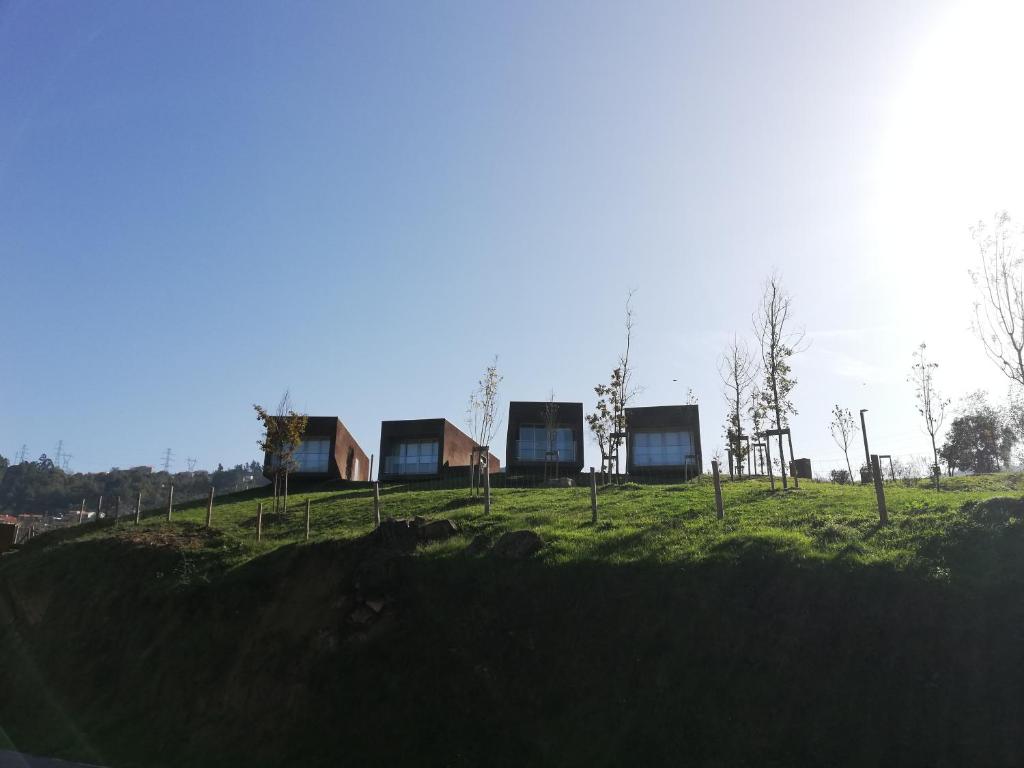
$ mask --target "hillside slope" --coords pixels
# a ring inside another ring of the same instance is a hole
[[[453,518],[461,529],[457,537],[404,552],[375,545],[367,492],[318,489],[295,496],[290,514],[268,521],[266,541],[254,542],[255,494],[234,497],[217,506],[213,530],[201,528],[202,508],[181,509],[170,524],[154,516],[139,526],[89,525],[41,538],[0,562],[0,735],[0,746],[118,766],[335,764],[372,765],[869,765],[1017,765],[1024,761],[1021,691],[1024,687],[1023,503],[1016,499],[1019,476],[958,480],[944,491],[890,487],[891,526],[878,528],[871,490],[811,484],[791,494],[772,494],[758,481],[726,487],[727,519],[716,521],[707,484],[604,489],[598,526],[590,525],[589,498],[583,490],[498,491],[489,518],[460,491],[396,491],[384,497],[385,514]],[[467,545],[519,527],[539,530],[547,546],[532,559],[502,560]],[[300,545],[306,496],[313,502],[313,542]]]

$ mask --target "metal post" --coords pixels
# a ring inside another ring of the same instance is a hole
[[[170,522],[172,517],[174,486],[172,482],[169,486],[167,506],[167,521]]]
[[[98,499],[96,518],[97,524],[101,518],[101,513],[103,500],[103,496],[101,494]]]
[[[257,519],[257,542],[261,541],[262,537],[262,530],[263,508],[263,502],[258,502]]]
[[[209,490],[206,520],[206,527],[210,528],[212,524],[212,514],[215,488],[211,485]]]
[[[375,521],[376,528],[380,528],[381,520],[380,513],[379,480],[373,483],[373,502]]]
[[[870,455],[864,414],[866,413],[868,409],[860,409],[860,416],[862,431],[866,462],[866,467],[869,473],[872,471],[872,465]]]
[[[141,506],[142,494],[140,491],[137,496],[137,500],[135,508],[135,523],[137,526],[140,522],[141,512]]]
[[[311,501],[307,496],[305,510],[305,541],[308,542],[310,537],[311,509]]]
[[[719,465],[716,459],[711,461],[713,475],[715,495],[716,515],[719,520],[724,519],[724,509],[722,495]]]
[[[877,502],[880,521],[881,525],[886,525],[888,520],[883,481],[879,465],[879,460],[877,455],[870,456],[872,474],[874,482]]]
[[[83,499],[81,503],[80,511],[79,516],[79,524],[83,523],[85,512],[85,499]]]
[[[598,509],[597,502],[597,482],[594,467],[590,467],[590,491],[591,501],[592,521],[593,525],[597,523],[597,513]]]

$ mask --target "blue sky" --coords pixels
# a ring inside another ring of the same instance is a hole
[[[250,3],[6,2],[0,7],[0,294],[6,328],[0,394],[0,454],[52,452],[61,439],[76,471],[157,463],[166,447],[205,466],[253,459],[258,430],[250,403],[275,404],[285,387],[309,414],[341,416],[368,452],[376,452],[381,419],[443,416],[461,424],[469,391],[493,354],[504,372],[503,399],[593,400],[592,386],[607,377],[621,346],[622,308],[628,288],[635,288],[638,405],[681,402],[688,386],[699,395],[706,455],[719,446],[724,410],[715,362],[734,331],[751,338],[751,317],[766,273],[779,269],[811,345],[796,361],[794,443],[821,468],[839,463],[826,427],[831,404],[870,408],[877,450],[902,455],[927,451],[906,376],[915,346],[925,339],[941,364],[939,383],[953,398],[982,386],[1002,397],[1005,387],[969,335],[971,224],[1001,207],[1021,211],[1021,109],[1007,103],[1021,62],[1017,46],[992,44],[992,35],[1020,36],[1022,17],[1011,2],[983,3]]]

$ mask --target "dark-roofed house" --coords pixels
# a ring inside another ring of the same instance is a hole
[[[298,480],[309,479],[369,481],[370,462],[368,457],[338,417],[310,417],[308,419],[302,441],[292,457],[296,466],[289,476]],[[274,457],[267,453],[264,460],[264,476],[272,477]]]
[[[515,401],[509,403],[506,454],[506,470],[509,474],[543,472],[547,461],[549,467],[555,465],[559,476],[578,474],[582,471],[584,460],[583,404],[571,402]],[[557,407],[554,435],[549,435],[546,423],[546,410],[549,405]]]
[[[450,476],[468,477],[475,446],[474,440],[444,418],[384,421],[381,425],[379,479],[385,481],[437,479]],[[501,462],[491,453],[489,458],[491,474],[497,472]]]
[[[702,472],[702,461],[698,405],[674,405],[670,406],[636,407],[625,409],[626,424],[627,474],[696,476]]]

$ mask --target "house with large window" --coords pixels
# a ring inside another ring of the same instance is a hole
[[[625,409],[627,462],[626,469],[629,474],[698,476],[702,471],[702,459],[698,405],[675,405],[671,406],[637,407]]]
[[[583,447],[584,443],[583,404],[570,402],[524,401],[509,402],[509,411],[506,448],[506,470],[509,474],[518,473],[543,473],[546,469],[560,477],[580,474],[584,465]]]
[[[299,480],[309,479],[369,481],[370,460],[343,423],[336,417],[308,417],[306,428],[301,441],[292,456],[293,467],[289,476]],[[276,464],[277,457],[267,454],[264,461],[264,476],[272,477]]]
[[[381,427],[379,481],[409,481],[438,479],[451,476],[468,478],[470,466],[475,457],[475,441],[445,418],[383,421]],[[500,462],[493,454],[489,454],[490,473],[496,473],[500,467]]]

